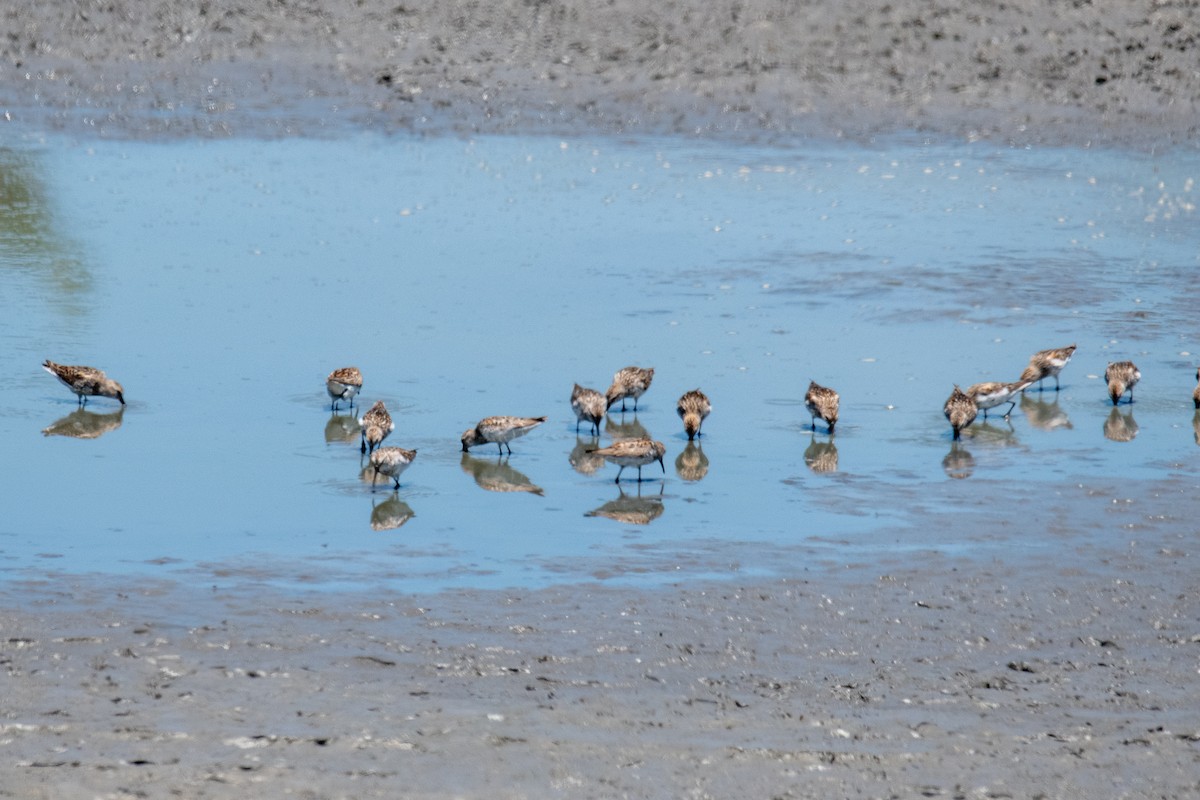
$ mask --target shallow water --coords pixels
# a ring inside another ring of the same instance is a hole
[[[363,137],[323,141],[123,142],[21,141],[0,152],[0,363],[10,388],[0,427],[6,461],[0,568],[9,578],[96,572],[328,588],[376,586],[402,590],[771,574],[927,552],[990,557],[1041,548],[1052,558],[1135,538],[1138,526],[1165,525],[1190,538],[1196,530],[1200,424],[1190,402],[1200,351],[1195,153],[1145,154],[915,142],[760,149],[664,140],[402,139]],[[667,444],[665,477],[655,463],[616,486],[616,466],[590,464],[567,401],[574,381],[603,391],[618,367],[655,366],[655,382],[634,413],[609,416],[599,442],[643,429]],[[1033,351],[1078,343],[1057,391],[1029,392],[1007,422],[994,412],[954,445],[940,409],[953,384],[1016,379]],[[363,408],[383,398],[397,423],[387,443],[419,450],[398,491],[369,485],[351,413],[330,414],[324,375],[350,363],[364,370]],[[79,414],[74,396],[39,368],[43,359],[99,366],[124,384],[128,407],[98,398]],[[488,446],[461,453],[460,433],[488,414],[549,415],[502,459]],[[840,390],[843,414],[835,437],[812,431],[801,399],[810,378]],[[714,401],[699,448],[687,448],[674,400],[699,385]],[[1112,410],[1101,379],[1107,361],[1127,359],[1142,368],[1134,402]]]

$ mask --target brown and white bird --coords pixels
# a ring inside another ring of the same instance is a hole
[[[1193,394],[1194,405],[1196,409],[1200,409],[1200,367],[1197,370],[1197,379],[1198,383],[1196,388],[1194,389]]]
[[[332,399],[331,411],[336,411],[340,401],[347,401],[352,409],[354,404],[353,399],[361,390],[363,385],[363,379],[360,370],[355,367],[342,367],[331,372],[327,378],[327,392]]]
[[[812,416],[811,430],[816,430],[815,420],[819,417],[827,424],[829,433],[833,434],[839,415],[840,395],[832,389],[820,385],[811,380],[805,395],[805,406]]]
[[[373,405],[359,420],[361,431],[361,453],[372,452],[394,430],[395,425],[382,400],[377,400]]]
[[[983,410],[985,419],[988,417],[987,411],[1006,402],[1011,404],[1002,417],[1007,420],[1016,404],[1015,396],[1030,385],[1028,381],[1007,382],[983,382],[972,385],[965,391],[975,402],[978,410]]]
[[[681,396],[677,403],[677,413],[683,421],[685,432],[691,442],[699,433],[704,420],[711,412],[711,404],[707,396],[699,388],[687,392]]]
[[[944,414],[951,425],[953,430],[953,439],[958,441],[962,430],[969,426],[975,419],[977,415],[977,406],[974,400],[960,389],[958,385],[955,385],[952,393],[944,405]]]
[[[635,413],[637,409],[637,399],[650,387],[654,374],[654,368],[643,368],[631,366],[622,369],[615,373],[612,384],[606,393],[606,408],[611,408],[618,400],[622,401],[621,411],[625,411],[625,398],[632,398],[635,403]]]
[[[591,425],[593,436],[599,436],[599,424],[603,419],[607,410],[605,397],[596,390],[583,387],[575,382],[570,401],[571,406],[577,417],[576,433],[578,433],[580,422],[586,421]]]
[[[1131,404],[1133,401],[1133,388],[1141,378],[1141,373],[1131,361],[1108,363],[1105,373],[1105,379],[1107,383],[1109,396],[1116,407],[1122,395],[1128,390]]]
[[[487,443],[496,443],[501,455],[506,447],[510,456],[512,452],[509,442],[526,434],[534,428],[546,421],[548,417],[527,418],[508,416],[493,416],[481,420],[475,427],[464,432],[461,438],[463,452],[467,452],[471,447]]]
[[[42,365],[45,370],[54,376],[69,389],[77,395],[79,405],[85,405],[88,397],[102,396],[118,400],[124,406],[123,387],[117,382],[108,378],[103,371],[92,367],[64,365],[46,359]]]
[[[376,477],[381,474],[394,480],[394,488],[399,488],[399,477],[415,458],[417,451],[392,446],[387,447],[380,447],[371,454],[370,461],[374,471],[372,486],[374,488]]]
[[[626,467],[636,467],[638,471],[638,481],[641,482],[641,467],[654,461],[658,461],[665,475],[665,466],[663,459],[666,449],[664,443],[645,438],[618,441],[606,447],[586,451],[601,456],[620,467],[615,481],[619,483],[621,474]]]
[[[1056,382],[1055,391],[1059,391],[1059,373],[1070,361],[1077,346],[1073,344],[1066,347],[1040,351],[1031,356],[1029,363],[1020,377],[1020,381],[1030,385],[1035,382],[1039,384],[1039,392],[1042,388],[1041,383],[1045,378],[1053,376]]]

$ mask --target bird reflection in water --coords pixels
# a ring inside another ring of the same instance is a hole
[[[1200,410],[1198,410],[1194,413],[1193,422],[1194,437],[1197,445],[1200,446]]]
[[[629,439],[651,438],[644,426],[639,422],[635,413],[629,421],[615,422],[612,416],[606,417],[605,424],[605,432],[614,442]]]
[[[1051,431],[1059,428],[1072,429],[1073,427],[1067,414],[1060,408],[1056,394],[1053,400],[1047,401],[1039,397],[1035,400],[1030,394],[1023,394],[1020,401],[1019,407],[1032,427],[1046,431]]]
[[[964,479],[969,477],[973,474],[975,467],[975,461],[972,455],[958,442],[953,442],[950,450],[942,461],[943,468],[948,477],[955,479]]]
[[[997,424],[990,422],[976,422],[972,427],[972,441],[978,443],[984,443],[1002,446],[1019,445],[1016,433],[1009,417],[1003,417],[1003,424]]]
[[[324,434],[326,444],[349,443],[360,436],[360,426],[356,417],[352,414],[343,414],[333,413],[325,425]]]
[[[121,426],[125,408],[124,404],[115,411],[107,413],[95,413],[83,407],[57,420],[41,431],[44,436],[64,436],[82,439],[95,439]]]
[[[1114,406],[1104,423],[1103,430],[1105,438],[1115,442],[1129,442],[1135,438],[1139,429],[1132,412],[1128,407],[1124,410]]]
[[[575,471],[583,475],[591,475],[595,473],[605,465],[605,458],[586,451],[599,448],[599,440],[595,438],[584,439],[577,436],[576,444],[569,455],[569,463]]]
[[[591,511],[585,513],[584,517],[602,517],[626,524],[645,525],[660,517],[664,510],[662,494],[665,486],[660,486],[659,494],[642,497],[639,484],[638,495],[628,495],[619,486],[619,497]]]
[[[377,504],[373,503],[370,521],[371,528],[376,531],[390,530],[399,528],[409,521],[415,514],[412,508],[399,498],[394,492],[389,499]]]
[[[815,473],[833,473],[838,471],[838,450],[832,438],[825,441],[818,441],[814,433],[809,444],[804,453],[804,459],[807,466]]]
[[[491,459],[475,457],[463,452],[460,463],[462,471],[472,476],[479,487],[488,491],[506,493],[516,492],[543,495],[543,489],[535,484],[524,474],[509,465],[506,457]]]
[[[686,481],[693,482],[700,481],[707,475],[709,468],[709,459],[703,452],[701,447],[694,441],[689,441],[686,447],[677,457],[675,461],[675,469],[680,478]]]

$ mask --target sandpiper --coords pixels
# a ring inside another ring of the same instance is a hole
[[[363,383],[362,375],[358,367],[342,367],[331,372],[327,378],[327,391],[332,400],[331,411],[337,411],[339,401],[347,401],[352,409],[354,404],[353,399],[361,390]]]
[[[1105,373],[1105,378],[1108,388],[1108,393],[1115,407],[1124,393],[1128,390],[1131,404],[1133,401],[1133,387],[1140,381],[1141,373],[1131,361],[1108,363]]]
[[[977,406],[975,400],[955,385],[952,393],[944,405],[944,414],[952,426],[954,440],[959,440],[961,431],[970,425],[975,419],[977,415]]]
[[[1016,403],[1015,396],[1028,387],[1029,381],[1006,382],[979,382],[971,386],[965,391],[975,402],[978,410],[982,410],[986,420],[988,415],[987,411],[1006,402],[1010,403],[1009,408],[1003,414],[1003,419],[1008,419]]]
[[[699,388],[687,392],[680,397],[677,404],[677,413],[683,421],[685,431],[690,442],[699,434],[704,419],[711,413],[711,404],[707,396]]]
[[[596,390],[583,387],[575,382],[571,397],[571,406],[577,417],[576,433],[579,429],[579,422],[588,421],[592,427],[593,436],[599,436],[599,424],[604,417],[606,412],[605,398]]]
[[[546,421],[547,417],[528,418],[509,416],[493,416],[481,420],[475,427],[464,432],[461,438],[463,452],[467,452],[471,447],[486,443],[496,443],[501,455],[506,447],[510,456],[512,452],[509,444],[513,439],[523,436],[537,426]]]
[[[1029,385],[1035,382],[1039,384],[1039,391],[1042,390],[1041,382],[1048,377],[1055,377],[1056,384],[1055,391],[1059,391],[1059,373],[1070,361],[1076,349],[1076,344],[1065,347],[1040,351],[1031,356],[1029,363],[1019,379]]]
[[[380,447],[371,454],[370,460],[374,470],[374,475],[372,479],[372,489],[375,484],[375,477],[381,474],[392,478],[394,482],[394,488],[399,488],[399,477],[415,458],[417,451],[392,446],[387,447]]]
[[[636,412],[638,398],[650,387],[654,373],[654,368],[646,369],[634,366],[630,366],[622,369],[615,373],[612,384],[606,393],[606,408],[611,408],[619,399],[622,403],[621,411],[625,411],[625,398],[634,398]]]
[[[372,451],[395,429],[395,425],[382,400],[377,400],[373,405],[359,420],[361,431],[361,446],[360,451],[364,453]]]
[[[1193,394],[1194,405],[1196,409],[1200,409],[1200,367],[1197,370],[1197,379],[1198,383],[1196,388],[1194,389]]]
[[[812,416],[811,425],[811,430],[816,430],[815,420],[819,417],[826,422],[830,434],[834,433],[834,429],[838,420],[840,397],[838,393],[832,389],[817,384],[811,380],[805,395],[805,406]]]
[[[665,466],[663,459],[666,449],[664,443],[646,438],[618,441],[607,447],[586,451],[602,456],[609,461],[619,465],[620,469],[615,480],[619,483],[621,474],[626,467],[638,467],[638,481],[641,481],[641,467],[654,461],[658,461],[665,475]]]
[[[85,405],[89,396],[101,396],[116,399],[124,406],[123,387],[117,382],[108,378],[102,370],[87,366],[78,366],[62,365],[47,359],[42,365],[44,369],[55,377],[78,396],[79,405]]]

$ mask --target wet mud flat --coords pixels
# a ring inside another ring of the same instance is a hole
[[[13,4],[0,11],[9,35],[0,44],[0,125],[105,136],[315,135],[355,128],[427,132],[606,133],[712,135],[752,139],[810,135],[861,138],[901,130],[1029,143],[1105,143],[1151,148],[1194,141],[1200,112],[1195,8],[1191,2],[986,3],[914,0],[886,3],[671,0],[651,6],[632,0],[609,2],[392,3],[378,0],[289,3],[266,0],[224,0],[196,5],[118,1],[86,6],[64,2]]]
[[[1200,610],[1191,540],[1172,526],[1146,525],[1128,536],[1047,559],[1028,554],[971,561],[926,551],[857,564],[818,564],[794,577],[639,588],[593,585],[487,592],[464,590],[425,595],[279,592],[253,583],[192,589],[178,582],[146,580],[132,586],[106,576],[6,583],[2,592],[0,659],[7,689],[0,725],[1,797],[395,797],[499,796],[504,797],[917,797],[1181,797],[1200,791],[1200,728],[1194,715]]]

